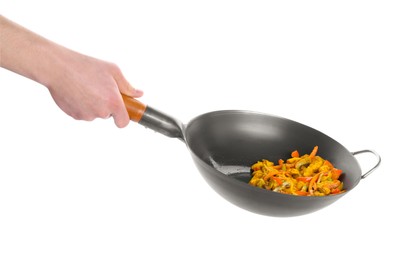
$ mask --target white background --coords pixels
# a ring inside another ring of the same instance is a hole
[[[335,204],[315,213],[295,218],[272,218],[254,214],[234,206],[217,195],[204,181],[196,169],[184,144],[132,123],[125,129],[117,129],[111,120],[75,121],[58,109],[44,86],[0,68],[0,259],[241,259],[280,258],[299,259],[401,258],[411,254],[413,227],[413,157],[412,96],[407,92],[414,87],[414,10],[412,1],[181,1],[86,1],[15,0],[1,1],[0,12],[10,19],[60,44],[85,54],[116,63],[134,86],[146,91],[142,101],[168,113],[185,123],[200,114],[218,109],[248,109],[290,118],[315,128],[334,138],[349,150],[374,149],[383,157],[381,167]],[[369,156],[359,159],[364,172],[375,163],[375,159]]]

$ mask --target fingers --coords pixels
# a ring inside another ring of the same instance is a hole
[[[118,100],[117,100],[116,104],[120,104],[115,107],[115,111],[113,112],[112,116],[117,127],[122,128],[127,126],[130,120],[127,110],[125,107],[122,97],[120,93],[136,98],[143,96],[143,91],[136,89],[127,81],[117,66],[114,74],[114,78],[118,87],[119,91],[117,96]]]
[[[121,71],[117,68],[119,70],[115,73],[114,78],[118,86],[120,92],[128,96],[130,96],[136,98],[143,96],[143,91],[135,88],[129,83],[123,75]]]
[[[111,114],[117,127],[122,128],[126,127],[128,124],[130,120],[128,113],[123,101],[120,93],[118,91],[117,99],[115,103],[114,102],[115,105],[112,111],[113,111],[112,114]]]
[[[126,116],[126,118],[123,113],[118,113],[113,115],[115,125],[119,128],[123,128],[127,126],[130,120],[130,119],[127,113]]]

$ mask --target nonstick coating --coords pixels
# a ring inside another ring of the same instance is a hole
[[[344,195],[357,185],[361,178],[361,169],[355,157],[342,145],[328,136],[310,127],[288,119],[254,112],[242,111],[217,111],[202,115],[190,121],[184,129],[184,139],[187,144],[196,165],[202,175],[212,188],[227,200],[240,207],[255,213],[272,216],[287,217],[307,214],[320,209],[334,202]],[[254,187],[247,184],[250,178],[250,166],[259,160],[266,159],[273,161],[290,158],[290,153],[296,149],[301,154],[310,153],[315,145],[319,146],[318,155],[330,161],[338,168],[344,170],[341,176],[346,192],[341,194],[322,197],[307,197],[282,194]]]

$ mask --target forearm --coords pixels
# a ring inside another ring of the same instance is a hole
[[[49,70],[58,66],[58,57],[54,53],[63,51],[64,48],[34,33],[0,15],[0,66],[4,68],[36,81],[44,85],[48,85],[50,80],[51,74]]]
[[[48,88],[57,105],[66,113],[76,119],[89,120],[96,118],[104,118],[113,117],[117,126],[124,127],[128,124],[129,120],[128,114],[122,100],[121,93],[133,97],[142,97],[142,91],[134,89],[129,83],[115,64],[96,59],[76,52],[59,45],[24,28],[0,15],[0,67],[10,70],[40,83]]]

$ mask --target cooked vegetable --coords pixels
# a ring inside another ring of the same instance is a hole
[[[252,177],[249,183],[250,185],[281,193],[302,196],[325,196],[344,192],[343,187],[343,183],[339,180],[342,170],[335,168],[329,161],[317,156],[318,146],[315,146],[311,153],[300,156],[299,152],[296,150],[291,153],[292,158],[285,160],[279,159],[277,165],[273,162],[265,159],[256,163],[251,166],[252,172]]]

